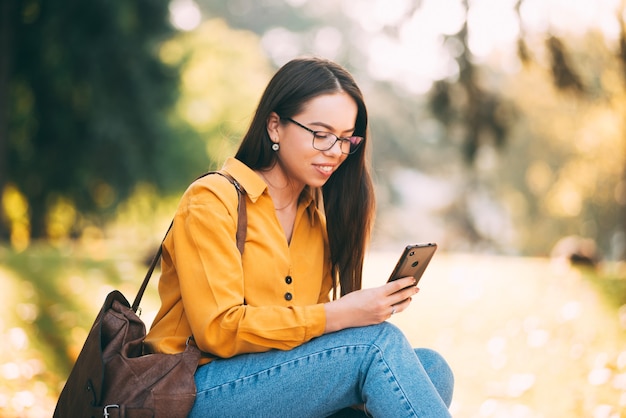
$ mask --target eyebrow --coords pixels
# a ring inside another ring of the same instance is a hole
[[[329,130],[329,132],[330,132],[334,131],[334,127],[331,126],[323,122],[310,122],[309,125],[319,126],[320,127]],[[341,132],[343,134],[350,132],[354,132],[356,129],[356,127],[354,127],[350,129],[347,129]]]

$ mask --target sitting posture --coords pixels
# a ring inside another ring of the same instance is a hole
[[[163,244],[162,272],[159,284],[161,307],[144,343],[150,352],[181,353],[191,336],[203,354],[195,375],[197,395],[190,417],[326,417],[346,411],[377,417],[448,417],[453,387],[452,372],[443,358],[433,350],[412,348],[401,330],[386,321],[393,314],[406,310],[418,290],[411,276],[370,289],[361,289],[363,263],[374,215],[374,194],[366,156],[369,146],[367,113],[362,94],[351,75],[340,65],[320,58],[297,58],[280,68],[268,85],[236,154],[225,162],[221,175],[206,176],[193,183],[183,195],[171,230]],[[243,252],[237,247],[238,195],[228,176],[245,192],[247,229]]]

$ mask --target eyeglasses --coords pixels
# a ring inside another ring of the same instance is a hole
[[[329,132],[321,131],[315,131],[290,118],[280,118],[291,122],[313,134],[313,140],[312,145],[314,149],[321,151],[326,151],[331,149],[339,140],[341,152],[346,155],[353,154],[359,147],[364,140],[364,138],[359,136],[354,136],[343,138],[337,136]]]

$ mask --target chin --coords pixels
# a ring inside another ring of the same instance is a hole
[[[311,188],[320,188],[325,185],[328,180],[329,179],[325,179],[323,180],[319,180],[307,182],[307,186],[308,186]]]

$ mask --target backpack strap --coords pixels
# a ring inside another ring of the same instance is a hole
[[[242,255],[244,251],[245,242],[247,231],[247,210],[245,198],[246,192],[242,185],[228,173],[221,171],[211,171],[199,176],[195,181],[211,174],[218,174],[226,178],[233,184],[237,191],[238,197],[238,217],[236,237],[237,247]],[[154,270],[160,259],[162,254],[162,245],[173,225],[173,220],[172,220],[159,246],[156,254],[153,259],[132,305],[132,311],[137,312],[139,305],[150,280]]]
[[[213,172],[222,176],[229,180],[234,185],[237,190],[238,196],[238,217],[236,237],[237,247],[243,256],[245,241],[247,233],[247,209],[245,197],[246,196],[246,192],[242,185],[228,173],[223,171]]]

